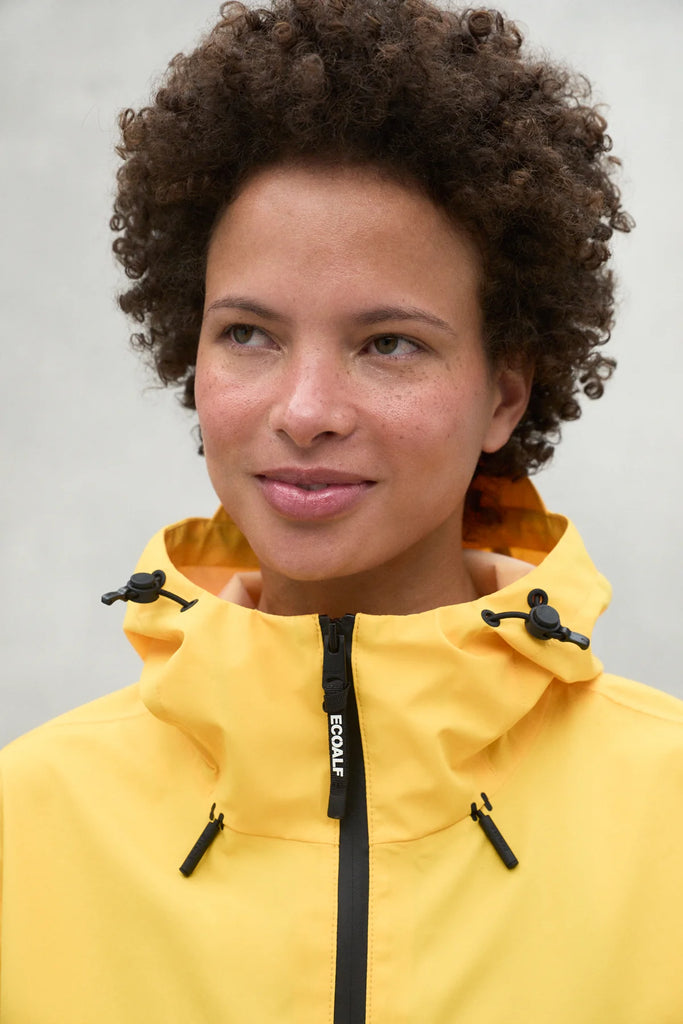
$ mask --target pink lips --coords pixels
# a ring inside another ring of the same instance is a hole
[[[345,474],[335,470],[283,468],[271,470],[255,476],[266,500],[274,510],[287,518],[304,521],[331,518],[351,509],[375,483],[352,474]]]

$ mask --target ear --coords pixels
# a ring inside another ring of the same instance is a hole
[[[482,451],[490,453],[497,451],[506,444],[515,428],[523,416],[528,404],[534,373],[533,364],[528,366],[512,368],[508,366],[494,371],[493,396],[493,405],[491,419],[482,444]]]

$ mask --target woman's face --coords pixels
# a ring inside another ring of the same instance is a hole
[[[463,500],[481,452],[501,448],[523,412],[529,391],[523,373],[491,369],[483,351],[476,248],[427,197],[384,177],[374,169],[280,166],[254,175],[218,221],[207,255],[205,313],[199,343],[196,378],[196,400],[209,474],[222,505],[244,533],[269,576],[309,582],[385,571],[396,566],[450,565],[460,557]]]

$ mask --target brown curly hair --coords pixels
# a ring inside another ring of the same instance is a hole
[[[482,455],[478,471],[513,478],[539,468],[551,456],[561,421],[579,418],[578,393],[599,398],[615,364],[598,350],[609,337],[614,307],[614,280],[606,265],[613,230],[628,231],[633,223],[621,207],[605,119],[591,103],[588,81],[555,64],[521,55],[522,38],[516,26],[494,10],[443,11],[426,0],[273,0],[271,9],[254,10],[234,1],[222,5],[220,21],[192,54],[175,56],[151,107],[121,113],[120,167],[112,228],[119,236],[112,247],[133,283],[119,298],[121,308],[143,327],[132,341],[150,355],[163,384],[181,383],[186,407],[194,408],[194,368],[203,307],[205,259],[212,225],[248,176],[261,167],[292,159],[333,159],[378,165],[422,189],[477,241],[483,260],[482,302],[486,350],[491,363],[532,361],[536,368],[529,406],[510,440],[500,452]]]

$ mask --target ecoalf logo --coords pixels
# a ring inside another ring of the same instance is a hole
[[[338,777],[344,777],[343,725],[343,715],[333,714],[329,716],[330,730],[330,751],[332,770]]]

